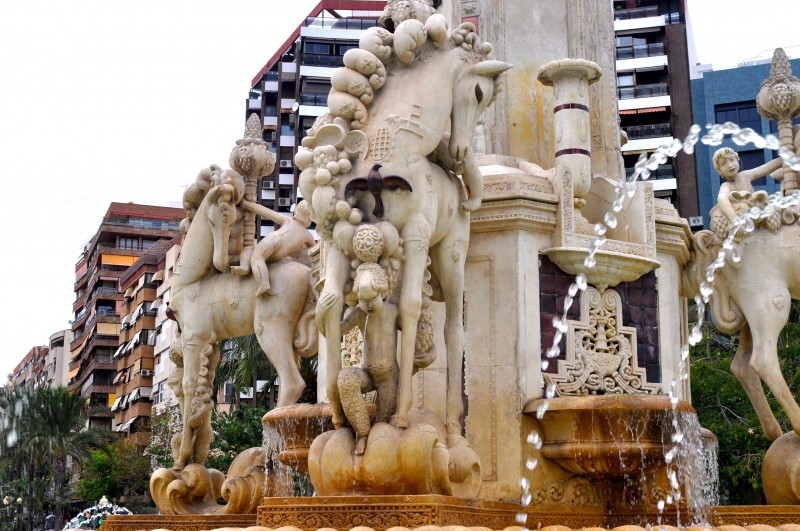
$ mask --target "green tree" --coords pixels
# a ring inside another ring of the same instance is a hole
[[[87,428],[91,412],[86,400],[77,392],[70,392],[66,387],[38,389],[30,395],[28,407],[22,409],[19,437],[21,449],[31,452],[41,452],[49,459],[53,484],[53,512],[56,517],[55,528],[60,529],[63,525],[62,510],[64,505],[67,457],[71,455],[80,465],[88,458],[92,449],[102,447],[113,438],[113,434],[105,430],[94,428]]]
[[[221,355],[221,361],[215,375],[214,390],[213,397],[218,396],[217,391],[227,383],[233,383],[234,392],[233,409],[239,408],[241,404],[240,393],[247,389],[255,390],[249,400],[251,406],[271,407],[271,400],[274,396],[277,389],[275,385],[278,373],[268,359],[257,340],[255,334],[224,340],[220,343]],[[266,382],[260,389],[258,386],[258,380]]]
[[[178,434],[181,429],[181,424],[179,406],[175,404],[165,407],[157,408],[153,408],[150,419],[151,429],[151,433],[150,444],[145,448],[144,453],[149,457],[151,469],[155,470],[159,468],[171,468],[174,462],[171,447],[173,438]]]
[[[691,350],[692,364],[691,372],[692,394],[692,403],[697,412],[701,425],[713,432],[719,439],[718,459],[720,482],[720,496],[722,504],[763,504],[761,477],[761,466],[765,454],[771,443],[763,434],[758,418],[742,386],[730,371],[730,366],[737,347],[738,335],[730,336],[720,333],[711,323],[705,323],[703,340]],[[796,391],[800,388],[800,304],[795,300],[791,309],[789,322],[780,337],[779,356],[783,373],[790,387]],[[781,409],[770,392],[765,388],[768,399],[785,433],[791,429]]]
[[[214,468],[225,472],[238,454],[249,448],[260,446],[263,438],[261,420],[266,411],[264,408],[251,407],[243,404],[239,409],[233,410],[229,413],[222,412],[215,410],[212,415],[212,426],[214,437],[207,462],[207,468]]]
[[[77,489],[78,494],[87,505],[94,503],[104,495],[112,499],[127,495],[138,495],[147,493],[149,485],[149,479],[151,471],[149,459],[140,448],[127,438],[119,438],[105,449],[94,450],[84,466]]]

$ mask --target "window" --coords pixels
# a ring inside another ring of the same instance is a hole
[[[331,52],[331,45],[328,43],[306,42],[306,53],[318,54],[323,55],[329,55]]]
[[[123,249],[139,250],[139,242],[138,238],[119,237],[119,241],[118,248]]]
[[[756,109],[755,101],[749,101],[715,106],[715,120],[717,124],[722,124],[726,122],[732,122],[743,128],[748,127],[760,134],[762,133],[761,118]]]

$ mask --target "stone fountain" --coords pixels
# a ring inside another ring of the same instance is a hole
[[[506,0],[480,10],[476,0],[433,8],[433,1],[389,1],[381,28],[369,29],[333,76],[328,113],[316,120],[296,158],[304,199],[290,221],[253,202],[252,183],[269,165],[259,133],[251,130],[233,151],[230,171],[211,166],[187,192],[184,254],[179,262],[185,293],[174,291],[172,312],[182,331],[173,352],[183,372],[170,379],[180,399],[185,428],[173,445],[176,467],[154,473],[150,490],[164,517],[108,520],[108,529],[206,529],[223,526],[314,529],[444,526],[611,527],[624,524],[688,524],[696,520],[700,487],[685,473],[704,436],[689,403],[688,361],[681,348],[689,340],[686,299],[678,293],[682,268],[697,264],[698,243],[670,203],[655,198],[651,183],[626,183],[619,147],[610,2],[548,2],[546,9],[522,9],[525,0]],[[291,442],[254,448],[239,456],[226,474],[203,467],[211,438],[206,388],[218,361],[217,339],[253,330],[281,376],[280,407],[265,416],[266,431]],[[292,362],[316,347],[316,323],[319,333],[319,396],[324,405],[291,405],[300,393]],[[292,498],[284,466],[308,472],[318,497]],[[254,213],[278,221],[282,236],[255,243],[251,237]],[[304,237],[306,211],[322,237],[318,247]],[[560,29],[530,32],[531,27]]]

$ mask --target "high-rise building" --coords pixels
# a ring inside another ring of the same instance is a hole
[[[159,240],[147,249],[138,260],[123,273],[119,280],[119,288],[123,293],[121,329],[118,346],[112,358],[117,366],[113,382],[116,396],[111,408],[114,415],[112,430],[125,434],[137,444],[144,446],[149,443],[151,402],[155,369],[155,348],[158,331],[156,320],[159,308],[165,302],[158,296],[158,289],[163,282],[167,251],[176,244],[177,238]]]
[[[70,354],[69,345],[73,339],[73,335],[71,329],[67,329],[56,332],[49,337],[49,351],[47,355],[46,368],[47,373],[46,382],[46,387],[61,387],[67,385],[67,378]]]
[[[118,364],[111,358],[118,348],[122,306],[124,295],[119,290],[119,279],[139,257],[159,240],[175,238],[178,234],[179,221],[185,216],[183,209],[125,203],[111,203],[97,232],[86,245],[75,267],[76,274],[73,328],[74,339],[70,344],[71,354],[67,382],[70,390],[79,390],[93,405],[112,406],[117,397],[113,382]],[[90,425],[111,429],[112,413],[98,412],[90,420]]]
[[[358,47],[358,40],[364,29],[375,26],[386,4],[385,0],[321,0],[271,57],[252,80],[250,93],[246,103],[247,115],[256,112],[261,116],[264,129],[264,140],[268,142],[276,160],[276,168],[272,174],[262,179],[259,199],[263,205],[280,212],[289,212],[292,204],[299,200],[294,157],[301,140],[318,116],[328,112],[327,96],[331,86],[330,77],[333,69],[343,65],[342,58],[347,49]],[[273,226],[266,221],[260,228],[261,236],[273,231]]]
[[[180,251],[181,245],[177,243],[168,249],[165,255],[165,261],[163,271],[163,280],[157,288],[156,295],[161,302],[158,306],[155,320],[156,334],[154,349],[154,370],[152,396],[153,408],[159,410],[165,408],[172,408],[178,405],[173,391],[168,385],[168,378],[175,368],[175,364],[170,357],[170,351],[174,343],[178,325],[167,317],[166,312],[171,295],[172,281],[175,265]]]
[[[618,102],[621,128],[627,133],[628,142],[621,148],[627,174],[632,174],[636,162],[642,153],[648,154],[675,137],[684,138],[693,122],[692,114],[684,0],[613,0],[616,43],[616,67]],[[702,226],[698,204],[697,181],[694,156],[681,153],[661,166],[653,174],[655,195],[673,203],[683,217],[688,218],[692,227],[698,229]]]

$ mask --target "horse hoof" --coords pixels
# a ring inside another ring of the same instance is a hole
[[[409,427],[409,423],[408,419],[404,416],[395,414],[391,417],[390,421],[390,425],[396,428],[401,429],[405,429]]]

